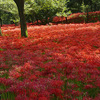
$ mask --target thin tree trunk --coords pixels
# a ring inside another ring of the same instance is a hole
[[[97,5],[95,3],[94,5],[94,11],[98,10],[97,9]]]
[[[88,16],[89,18],[88,10],[87,8],[86,15],[87,13],[86,18],[86,22],[87,24],[89,19]]]
[[[1,27],[0,28],[0,36],[2,36]]]
[[[19,14],[20,19],[21,31],[21,36],[24,37],[28,37],[28,35],[26,23],[24,13],[24,0],[14,0],[17,6]]]
[[[2,19],[0,17],[0,23],[2,28]]]
[[[65,17],[66,19],[66,23],[68,21],[67,17]]]

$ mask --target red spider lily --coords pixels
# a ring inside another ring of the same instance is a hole
[[[38,98],[40,99],[37,100],[50,100],[46,97],[42,97],[44,96]]]
[[[29,37],[27,38],[21,38],[20,33],[19,26],[9,25],[5,25],[1,27],[4,35],[2,38],[0,35],[0,87],[2,94],[8,93],[7,95],[10,93],[14,93],[15,99],[16,100],[39,100],[37,99],[44,100],[52,100],[53,98],[57,99],[59,98],[63,100],[69,99],[77,100],[77,98],[81,98],[84,100],[99,100],[100,96],[99,97],[100,79],[100,22],[96,22],[98,23],[78,24],[61,24],[49,26],[42,26],[28,25]],[[94,94],[94,90],[95,88],[95,92]]]

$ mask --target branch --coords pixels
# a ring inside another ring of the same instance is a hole
[[[13,12],[0,8],[0,10],[8,13],[12,13]]]

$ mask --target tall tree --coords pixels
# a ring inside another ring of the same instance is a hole
[[[0,28],[0,36],[2,36],[1,27]]]
[[[0,18],[1,25],[0,26],[0,36],[2,36],[1,28],[2,24],[2,19]]]
[[[24,0],[14,0],[15,4],[16,3],[18,10],[20,19],[21,31],[21,36],[24,37],[28,37],[27,27],[24,14]]]

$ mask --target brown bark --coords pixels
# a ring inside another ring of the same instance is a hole
[[[2,36],[1,27],[0,28],[0,36]]]
[[[24,37],[28,37],[27,28],[24,14],[24,0],[14,0],[17,6],[19,14],[20,19],[21,31],[21,36]]]

